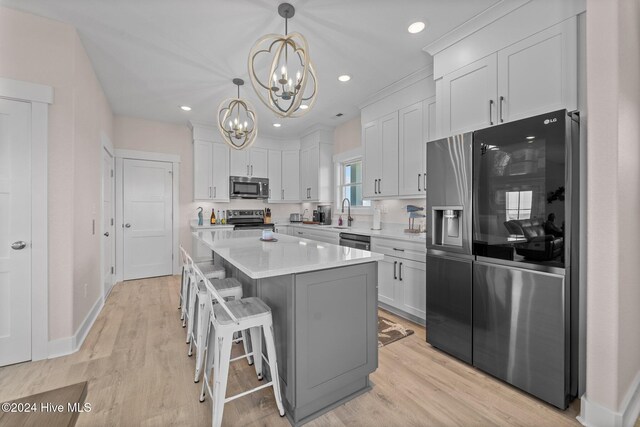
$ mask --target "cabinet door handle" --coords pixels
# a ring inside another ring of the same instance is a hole
[[[491,98],[491,100],[489,100],[489,119],[490,125],[494,125],[494,123],[492,119],[493,115],[492,111],[494,102]]]
[[[500,96],[499,101],[499,116],[501,124],[503,121],[504,123],[503,114],[503,103],[505,98],[502,96]]]
[[[284,200],[284,189],[282,189],[281,192],[281,199]]]
[[[215,185],[213,188],[213,198],[216,198],[217,196],[217,188]]]
[[[249,176],[249,165],[247,165],[247,176]]]
[[[209,198],[212,198],[212,187],[209,187]]]
[[[271,199],[272,195],[272,191],[273,190],[269,189],[269,199]]]
[[[251,172],[251,176],[253,176],[253,165],[251,165],[250,168]]]
[[[406,249],[396,248],[394,246],[393,250],[396,251],[404,252],[405,250]]]
[[[426,187],[427,175],[426,170],[423,175],[423,191],[427,192],[426,191]]]
[[[304,233],[302,232],[296,232],[300,235],[301,235]]]
[[[374,194],[377,194],[377,179],[375,179],[374,182]]]
[[[397,275],[396,270],[398,262],[396,261],[394,261],[394,280],[398,278]]]
[[[404,280],[402,278],[402,268],[403,264],[401,261],[399,264],[399,279],[400,281]]]
[[[420,186],[421,184],[421,175],[419,172],[418,177],[418,192],[422,191],[421,190]]]

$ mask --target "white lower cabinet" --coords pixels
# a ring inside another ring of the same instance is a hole
[[[424,321],[426,314],[426,251],[423,242],[404,241],[398,239],[372,238],[372,251],[386,255],[383,261],[378,262],[378,301],[401,315],[404,313]]]
[[[391,256],[385,256],[384,260],[378,263],[378,295],[379,301],[389,306],[422,319],[426,318],[426,263],[409,260]]]

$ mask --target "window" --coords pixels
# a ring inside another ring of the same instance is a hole
[[[337,193],[339,197],[338,206],[341,206],[342,201],[345,197],[350,201],[352,207],[370,207],[372,203],[368,200],[363,200],[362,171],[363,166],[361,158],[359,158],[339,163],[339,172],[338,189]]]
[[[532,191],[506,191],[506,219],[508,220],[531,219],[532,199]]]

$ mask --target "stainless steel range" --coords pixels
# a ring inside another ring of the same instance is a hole
[[[265,224],[264,219],[264,210],[229,210],[227,213],[227,223],[234,226],[234,230],[261,229],[269,229],[274,230],[274,224]]]

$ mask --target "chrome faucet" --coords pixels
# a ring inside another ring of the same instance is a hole
[[[348,198],[344,198],[342,202],[342,213],[344,213],[344,205],[345,201],[347,202],[348,206],[348,210],[347,219],[348,227],[352,227],[351,226],[353,219],[351,216],[350,212],[351,204],[349,199]]]

